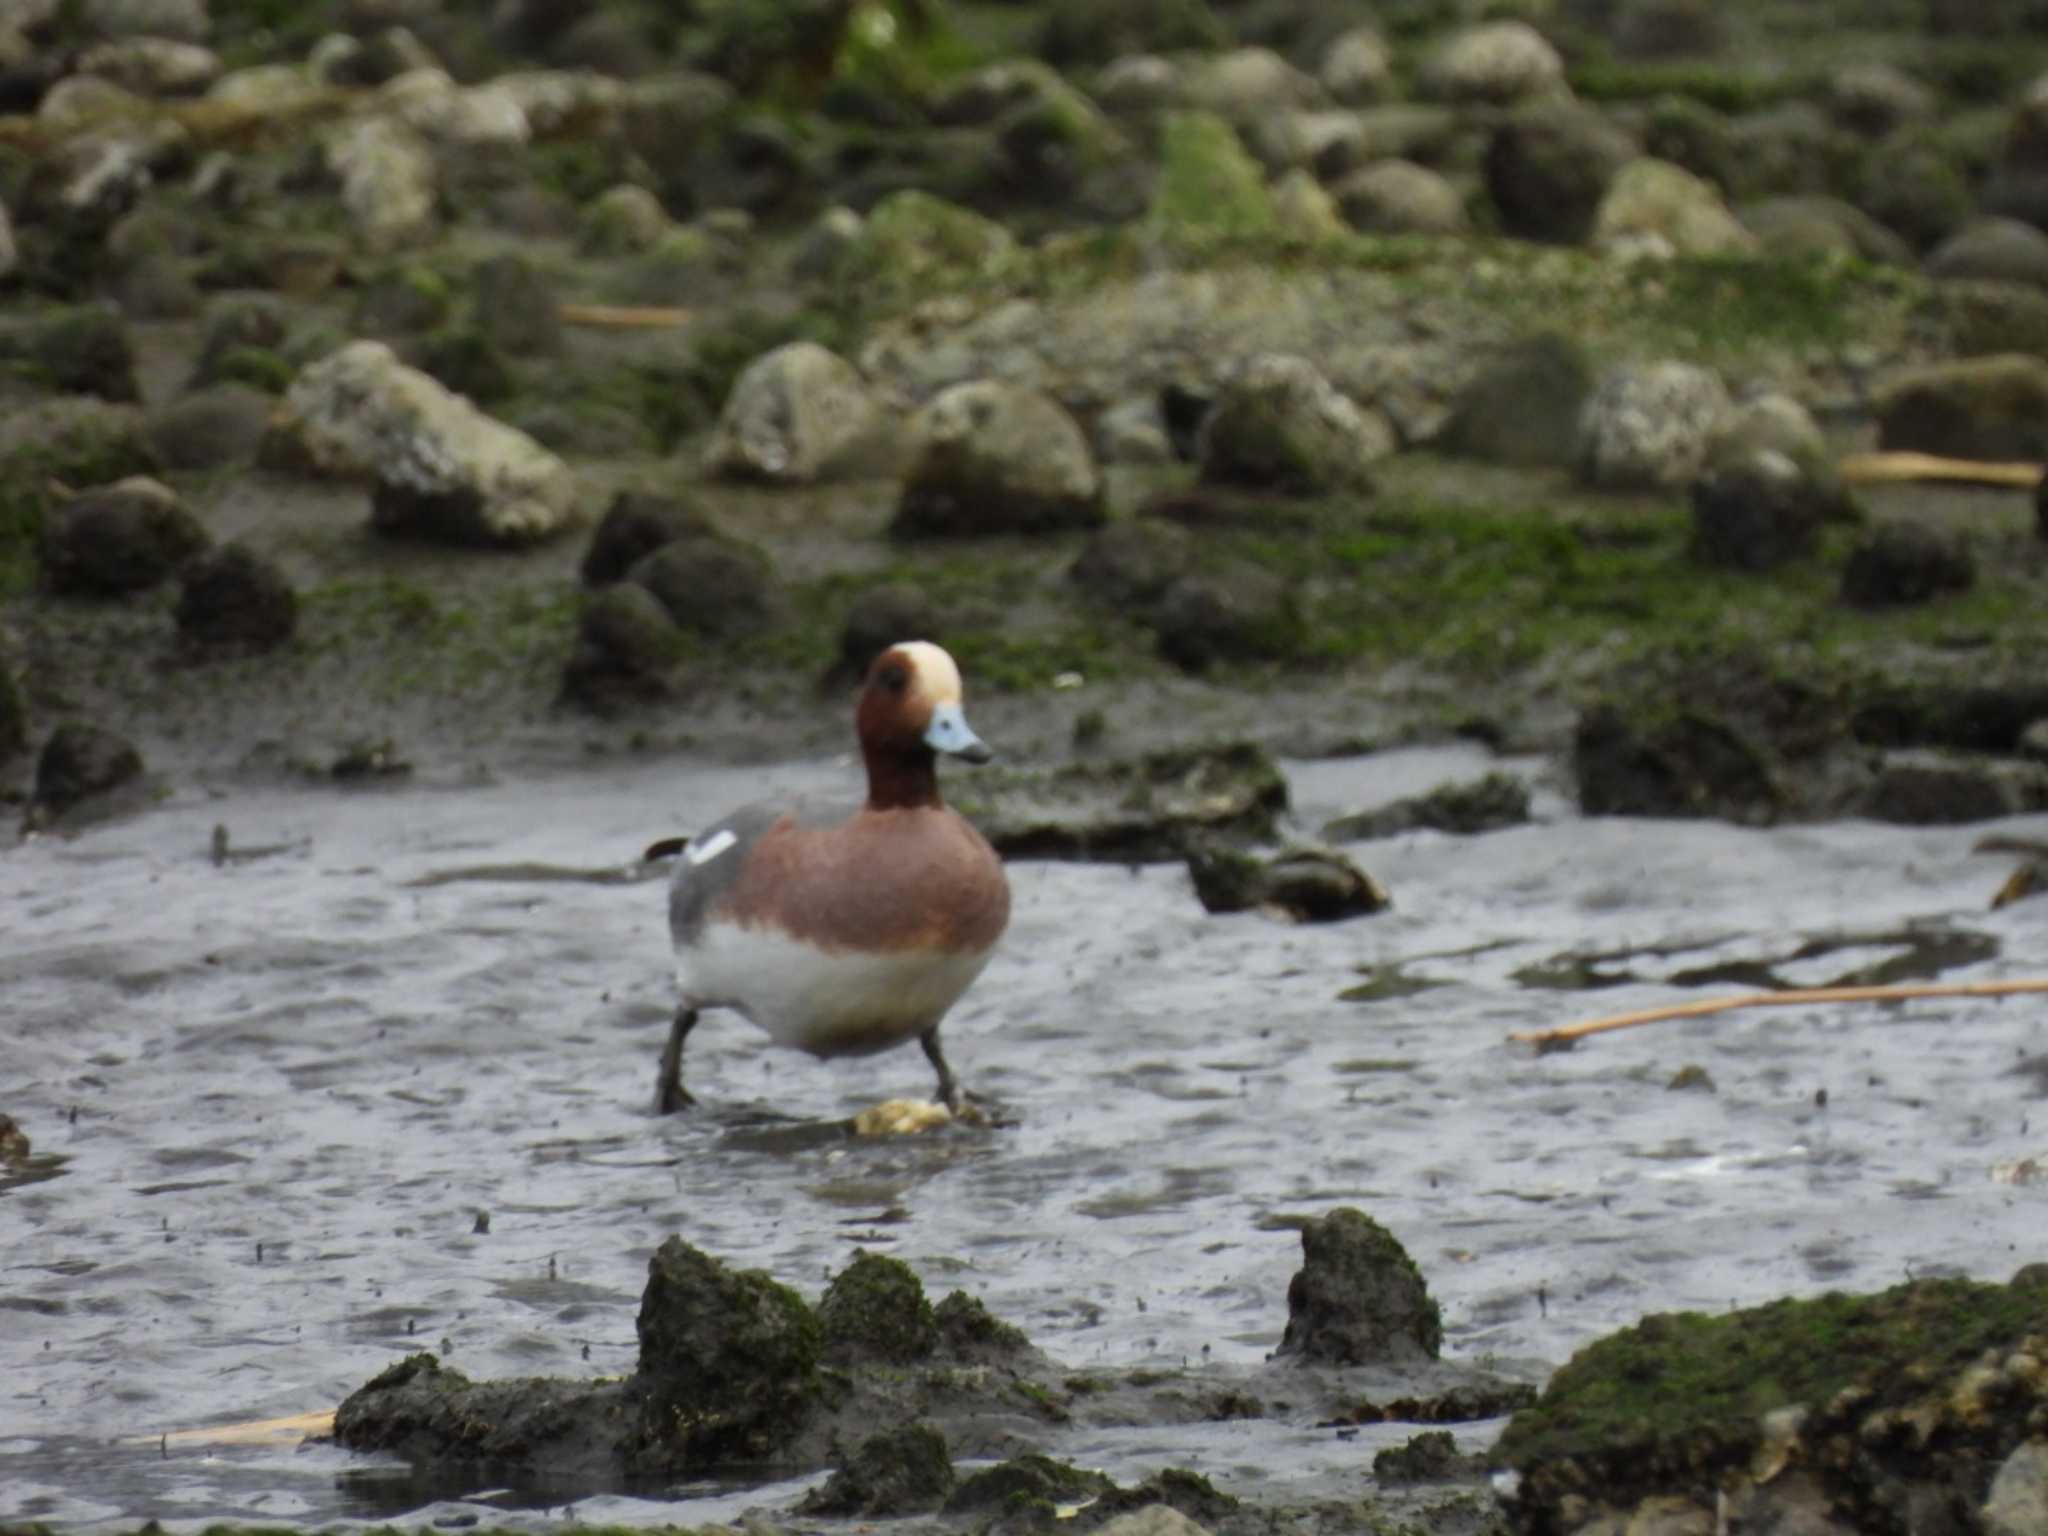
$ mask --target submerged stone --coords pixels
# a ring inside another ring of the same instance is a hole
[[[1300,1225],[1306,1262],[1289,1283],[1289,1319],[1275,1358],[1345,1365],[1436,1359],[1442,1346],[1441,1316],[1418,1268],[1390,1232],[1357,1209],[1342,1207]]]

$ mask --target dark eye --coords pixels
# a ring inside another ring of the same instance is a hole
[[[880,676],[881,683],[890,693],[901,694],[908,685],[908,674],[902,667],[891,665],[883,670]]]

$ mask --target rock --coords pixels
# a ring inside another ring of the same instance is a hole
[[[1611,33],[1616,54],[1626,59],[1675,59],[1712,54],[1721,48],[1725,40],[1725,16],[1711,0],[1624,0],[1613,17]]]
[[[477,266],[472,278],[474,297],[474,323],[481,339],[490,347],[516,357],[548,357],[560,354],[566,348],[559,303],[552,285],[522,258],[508,255],[490,259]]]
[[[1648,157],[1631,160],[1614,175],[1595,212],[1590,238],[1595,248],[1609,254],[1631,256],[1722,255],[1752,251],[1757,239],[1736,220],[1715,188],[1679,166]]]
[[[1737,200],[1789,195],[1821,195],[1832,191],[1842,169],[1851,164],[1864,145],[1856,136],[1836,126],[1820,106],[1809,100],[1788,99],[1778,104],[1741,114],[1730,123],[1735,179],[1725,190]]]
[[[2038,1536],[2048,1529],[2048,1442],[2038,1438],[2021,1443],[1998,1467],[1980,1514],[1984,1536]]]
[[[1923,130],[1904,130],[1867,148],[1849,179],[1857,204],[1887,227],[1901,234],[1914,249],[1932,248],[1956,234],[1978,211],[1973,182],[1948,151]]]
[[[1693,557],[1705,565],[1751,571],[1768,571],[1815,551],[1820,529],[1838,502],[1828,489],[1817,485],[1792,458],[1775,449],[1763,448],[1720,461],[1692,486]]]
[[[1187,107],[1235,121],[1251,121],[1279,111],[1309,107],[1322,103],[1322,91],[1316,82],[1269,48],[1243,47],[1193,59],[1185,67],[1180,87],[1181,99]]]
[[[0,203],[0,282],[10,278],[19,267],[19,250],[14,231],[12,220],[5,203]]]
[[[1096,1528],[1095,1536],[1211,1536],[1208,1528],[1167,1503],[1152,1503],[1116,1516]]]
[[[594,197],[579,215],[579,249],[586,255],[608,257],[641,254],[654,250],[676,227],[654,193],[635,185],[618,185]]]
[[[31,742],[30,708],[22,680],[17,647],[10,642],[0,646],[0,774],[5,776],[0,782],[12,781],[15,763],[27,753]]]
[[[1358,1210],[1341,1206],[1322,1218],[1301,1223],[1305,1263],[1291,1281],[1288,1294],[1289,1320],[1274,1357],[1303,1363],[1352,1366],[1436,1359],[1441,1351],[1441,1317],[1416,1266],[1389,1231]]]
[[[1071,764],[1055,769],[1023,769],[993,766],[949,786],[949,797],[1006,858],[1056,858],[1128,863],[1179,861],[1199,837],[1249,841],[1271,838],[1287,802],[1287,784],[1269,755],[1254,743],[1234,743],[1219,746],[1165,750],[1130,759]]]
[[[206,0],[82,0],[81,19],[89,32],[104,37],[144,36],[171,39],[188,43],[203,43],[209,35],[211,24]]]
[[[582,579],[587,586],[602,586],[622,579],[637,561],[675,540],[713,535],[713,528],[697,504],[678,498],[630,490],[619,491],[594,531],[580,569]]]
[[[1006,274],[1017,260],[1016,241],[1000,224],[918,190],[893,192],[871,208],[857,240],[846,253],[839,272],[849,291],[865,293],[874,303],[921,298],[946,287],[995,280]]]
[[[1186,530],[1154,517],[1114,520],[1089,539],[1068,571],[1068,578],[1092,600],[1114,610],[1141,610],[1158,601],[1177,580],[1189,573],[1195,558],[1195,540]]]
[[[1503,105],[1556,95],[1564,88],[1563,61],[1555,48],[1526,21],[1506,20],[1474,25],[1449,35],[1422,63],[1417,82],[1425,95],[1452,102]]]
[[[1074,419],[1051,397],[1029,388],[983,379],[947,388],[916,414],[909,428],[913,447],[891,531],[901,536],[1037,533],[1099,525],[1105,520],[1102,479],[1086,437]]]
[[[1383,1486],[1462,1479],[1484,1471],[1486,1464],[1484,1456],[1470,1456],[1458,1451],[1454,1436],[1447,1431],[1431,1430],[1415,1434],[1400,1446],[1386,1449],[1375,1454],[1372,1467],[1374,1480]]]
[[[257,297],[240,296],[217,303],[207,322],[205,334],[188,390],[230,381],[235,366],[230,360],[249,352],[260,352],[275,358],[279,348],[284,344],[288,329],[287,309],[281,300],[267,296]]]
[[[1383,887],[1350,859],[1332,849],[1293,846],[1269,858],[1217,843],[1206,843],[1189,850],[1186,865],[1200,903],[1210,914],[1227,914],[1265,908],[1298,922],[1335,922],[1384,911],[1391,901]]]
[[[1919,451],[1955,457],[1994,460],[2039,460],[2048,457],[2048,360],[2016,354],[2002,354],[1907,368],[1886,379],[1874,393],[1881,448]]]
[[[1678,1530],[1668,1506],[1711,1489],[1691,1528],[1712,1531],[1718,1504],[1732,1529],[1827,1533],[1904,1526],[1903,1511],[1958,1508],[1954,1477],[1981,1490],[1991,1467],[2022,1439],[2027,1415],[2040,1401],[2036,1358],[2022,1342],[2048,1322],[2039,1293],[2016,1277],[2010,1287],[1957,1279],[1918,1280],[1875,1295],[1828,1294],[1728,1312],[1658,1314],[1581,1349],[1548,1382],[1538,1403],[1515,1414],[1495,1445],[1492,1458],[1519,1473],[1505,1513],[1513,1529],[1621,1530],[1631,1510],[1666,1507],[1656,1526],[1641,1515],[1629,1530]],[[1822,1446],[1862,1446],[1863,1454],[1829,1459]],[[1756,1495],[1789,1493],[1770,1509]],[[1815,1348],[1824,1338],[1853,1344]]]
[[[31,826],[45,825],[86,801],[111,792],[141,777],[144,764],[135,746],[118,733],[87,722],[68,721],[55,728],[38,757],[29,817]]]
[[[113,295],[124,317],[140,321],[164,321],[188,319],[200,314],[204,303],[200,290],[181,259],[166,251],[151,251],[126,264],[113,281]]]
[[[1097,1532],[1117,1531],[1120,1536],[1207,1536],[1208,1526],[1218,1526],[1242,1512],[1241,1502],[1215,1488],[1205,1477],[1182,1468],[1167,1468],[1132,1488],[1107,1490],[1089,1508],[1089,1513],[1106,1522],[1096,1527]]]
[[[1277,219],[1260,164],[1248,153],[1231,124],[1218,114],[1202,111],[1168,112],[1160,129],[1160,168],[1145,221],[1148,230],[1169,241],[1198,241],[1207,238],[1270,234],[1277,229]]]
[[[1306,168],[1295,168],[1284,173],[1270,188],[1270,198],[1276,229],[1286,238],[1308,244],[1338,239],[1348,232],[1349,227],[1334,198]]]
[[[2023,283],[2038,287],[2048,287],[2048,235],[2031,225],[2010,218],[1990,217],[1976,220],[1947,239],[1928,255],[1925,265],[1929,274],[1942,279],[1972,279]]]
[[[45,522],[40,551],[43,580],[56,593],[114,597],[148,588],[169,579],[183,563],[209,545],[206,529],[167,486],[140,475],[82,492],[54,509]]]
[[[692,210],[696,205],[690,191],[690,175],[701,149],[735,105],[735,86],[713,75],[694,71],[677,71],[631,81],[621,89],[615,110],[624,144],[654,176],[653,190],[670,206]]]
[[[1225,376],[1201,429],[1201,477],[1204,484],[1241,486],[1302,496],[1367,493],[1372,486],[1370,466],[1398,447],[1392,428],[1378,413],[1361,410],[1304,357],[1260,353],[1242,361]]]
[[[1185,49],[1215,49],[1223,44],[1228,33],[1205,0],[1054,0],[1047,6],[1036,52],[1057,67],[1106,63],[1122,56]]]
[[[838,646],[838,670],[851,680],[863,677],[871,661],[884,650],[901,641],[911,639],[941,640],[943,628],[935,605],[923,589],[900,581],[867,588],[853,599],[841,624]]]
[[[1895,520],[1875,526],[1851,552],[1842,570],[1842,599],[1855,607],[1870,609],[1920,604],[1946,593],[1968,591],[1975,583],[1975,564],[1967,543],[1940,530],[1915,522]]]
[[[383,343],[358,340],[303,369],[292,383],[266,442],[266,458],[326,475],[371,479],[375,490],[374,525],[387,532],[414,532],[450,542],[515,545],[536,542],[566,529],[577,517],[576,481],[565,463],[524,434],[487,416],[426,374],[403,365]]]
[[[799,1515],[849,1516],[858,1518],[895,1517],[937,1510],[954,1488],[954,1475],[943,1434],[929,1423],[915,1423],[879,1432],[862,1441],[822,1487],[806,1495],[795,1508]]]
[[[824,209],[804,232],[791,259],[791,269],[794,276],[808,280],[827,280],[838,270],[843,259],[858,243],[865,226],[865,219],[859,212],[842,204]]]
[[[643,558],[630,569],[626,579],[651,591],[683,630],[715,637],[744,634],[763,628],[773,614],[772,571],[767,557],[754,549],[714,538],[678,538]]]
[[[1149,391],[1114,403],[1095,419],[1094,443],[1099,461],[1105,464],[1131,464],[1160,465],[1173,463],[1177,457],[1158,394]]]
[[[830,1283],[816,1310],[824,1332],[824,1359],[831,1364],[908,1364],[932,1355],[938,1346],[939,1332],[933,1310],[914,1271],[899,1260],[857,1249],[851,1263]]]
[[[933,1310],[944,1355],[960,1363],[985,1365],[1006,1362],[1014,1364],[1036,1353],[1027,1336],[1019,1329],[995,1317],[982,1302],[960,1290],[949,1292]]]
[[[1443,783],[1425,795],[1397,800],[1374,810],[1342,816],[1327,822],[1321,836],[1332,842],[1376,839],[1418,829],[1429,829],[1456,835],[1471,835],[1527,823],[1530,819],[1530,793],[1527,783],[1510,773],[1494,772],[1472,781]]]
[[[97,128],[117,130],[147,116],[151,106],[146,99],[110,81],[90,75],[73,75],[54,84],[39,104],[35,115],[39,126],[52,138],[72,138]]]
[[[1766,391],[1738,401],[1710,448],[1710,462],[1732,462],[1760,451],[1773,451],[1788,457],[1804,473],[1818,480],[1831,481],[1834,475],[1833,459],[1825,436],[1810,411],[1796,399],[1779,391]]]
[[[274,402],[271,396],[239,384],[222,384],[183,394],[150,413],[144,431],[156,459],[168,470],[204,471],[253,462],[265,434]]]
[[[1462,194],[1448,179],[1434,171],[1406,160],[1392,159],[1369,164],[1345,176],[1332,190],[1338,207],[1350,227],[1367,234],[1416,234],[1445,235],[1465,233],[1469,226]]]
[[[351,221],[358,241],[371,252],[386,252],[424,242],[434,231],[439,179],[431,149],[419,133],[395,117],[375,116],[356,119],[335,130],[326,142],[326,166],[340,184],[340,200]]]
[[[1933,118],[1938,106],[1933,92],[1895,65],[1879,62],[1842,65],[1830,74],[1825,85],[1828,104],[1837,121],[1854,131],[1877,139],[1909,124]]]
[[[1051,1508],[1085,1501],[1112,1491],[1115,1485],[1101,1473],[1081,1469],[1038,1454],[1024,1454],[971,1473],[961,1479],[943,1507],[948,1515],[993,1513],[1037,1504]]]
[[[1587,237],[1612,178],[1638,153],[1628,136],[1593,109],[1568,100],[1541,100],[1515,108],[1494,132],[1485,156],[1485,183],[1507,233],[1528,239],[1576,245]]]
[[[1763,255],[1783,259],[1806,259],[1834,254],[1850,255],[1875,263],[1904,266],[1913,262],[1912,249],[1900,236],[1852,205],[1834,197],[1801,195],[1774,197],[1743,205],[1739,215],[1759,241]]]
[[[1371,25],[1357,25],[1339,34],[1325,49],[1318,70],[1319,81],[1333,99],[1346,106],[1374,105],[1394,94],[1392,56],[1384,37]]]
[[[690,653],[688,642],[662,602],[644,587],[628,582],[615,582],[588,596],[581,611],[576,642],[563,676],[564,696],[605,713],[636,699],[664,696],[670,691],[678,669]]]
[[[2014,352],[2048,356],[2048,289],[2018,283],[1948,281],[1938,285],[1934,297],[1955,357],[1979,357]]]
[[[108,401],[133,401],[140,398],[135,355],[126,325],[118,313],[97,304],[56,309],[48,314],[0,322],[0,361],[20,364],[28,377],[61,392],[94,395]]]
[[[852,364],[815,342],[799,341],[785,344],[754,360],[741,372],[725,402],[705,458],[705,473],[731,479],[754,479],[783,484],[805,484],[873,469],[884,448],[885,416]]]
[[[758,1270],[737,1272],[671,1235],[652,1256],[637,1325],[640,1348],[639,1375],[646,1385],[630,1460],[644,1466],[708,1466],[739,1461],[764,1461],[795,1433],[816,1405],[823,1333],[818,1318],[799,1296]]]
[[[192,563],[185,571],[175,618],[182,638],[209,649],[254,653],[273,649],[292,639],[298,619],[298,596],[282,569],[273,561],[238,543],[231,543]]]
[[[1185,69],[1175,60],[1151,54],[1129,54],[1113,59],[1095,77],[1092,88],[1094,99],[1109,113],[1132,118],[1144,118],[1182,103]]]
[[[1566,466],[1576,461],[1578,423],[1594,381],[1583,350],[1567,337],[1543,332],[1505,348],[1475,373],[1454,399],[1448,419],[1434,446],[1447,453],[1497,463]]]
[[[1730,400],[1716,373],[1679,361],[1619,366],[1605,374],[1586,401],[1578,420],[1576,453],[1579,475],[1587,484],[1604,489],[1657,490],[1687,485],[1701,470],[1710,447],[1730,416]]]
[[[1298,655],[1303,645],[1303,624],[1294,587],[1284,577],[1255,564],[1241,563],[1181,578],[1167,588],[1150,618],[1162,656],[1187,671],[1199,672],[1218,662],[1280,660]]]
[[[206,90],[221,73],[221,59],[210,48],[160,37],[134,37],[103,43],[86,50],[79,58],[78,68],[132,92],[151,97],[186,95]]]
[[[1911,750],[1886,752],[1859,811],[1875,820],[1906,825],[1959,825],[2048,809],[2048,765],[1982,754],[1937,750]]]

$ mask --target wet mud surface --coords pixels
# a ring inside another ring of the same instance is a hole
[[[1448,1358],[1536,1370],[1647,1311],[1722,1308],[1937,1274],[2002,1279],[2036,1252],[2045,1187],[2004,1176],[2048,1143],[2040,1076],[2048,1013],[2031,999],[1755,1011],[1625,1032],[1538,1057],[1508,1032],[1769,982],[2018,976],[2039,970],[2038,911],[1986,908],[2011,860],[1970,854],[1984,828],[1914,830],[1853,823],[1780,830],[1579,818],[1539,782],[1533,823],[1470,839],[1423,830],[1346,847],[1394,896],[1384,915],[1328,926],[1204,914],[1182,866],[1017,862],[1010,940],[947,1025],[953,1065],[1014,1124],[856,1142],[838,1124],[876,1101],[927,1089],[917,1052],[826,1065],[776,1051],[739,1021],[712,1017],[691,1041],[696,1113],[659,1121],[646,1112],[670,1002],[659,884],[533,879],[531,866],[629,866],[643,847],[764,789],[839,783],[845,763],[724,769],[655,762],[459,789],[407,782],[354,790],[186,789],[146,815],[14,849],[0,863],[8,921],[0,1105],[34,1142],[29,1160],[0,1167],[0,1515],[84,1528],[123,1521],[434,1519],[477,1489],[423,1484],[400,1466],[322,1446],[223,1446],[160,1436],[328,1407],[401,1356],[426,1348],[473,1377],[626,1373],[648,1256],[668,1234],[817,1295],[859,1246],[908,1261],[933,1295],[963,1288],[1070,1368],[1246,1368],[1278,1345],[1300,1240],[1283,1218],[1359,1206],[1402,1240],[1441,1304]],[[1178,1464],[1248,1499],[1356,1497],[1412,1427],[1269,1419],[1134,1429],[1047,1425],[1045,1450],[1130,1483]],[[1286,765],[1302,829],[1489,768],[1481,752],[1438,750]],[[512,1501],[594,1520],[699,1522],[788,1509],[813,1479],[764,1487],[694,1486],[682,1500],[529,1489]],[[267,856],[215,860],[215,825]],[[1498,1422],[1455,1426],[1461,1449],[1484,1449]],[[2039,837],[2041,817],[1996,829]]]

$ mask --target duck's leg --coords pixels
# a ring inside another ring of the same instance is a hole
[[[944,1056],[939,1040],[938,1026],[934,1026],[919,1037],[921,1047],[937,1074],[938,1099],[953,1113],[959,1114],[966,1098]]]
[[[664,1115],[691,1106],[695,1101],[683,1086],[681,1079],[681,1062],[684,1042],[698,1020],[698,1010],[686,1003],[679,1007],[673,1019],[670,1032],[660,1060],[655,1101],[655,1113]]]

